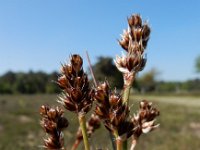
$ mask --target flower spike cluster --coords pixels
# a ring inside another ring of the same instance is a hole
[[[76,55],[76,54],[71,56],[70,62],[71,63],[62,65],[60,78],[59,76],[57,83],[63,91],[63,96],[62,94],[59,98],[59,101],[67,110],[78,113],[86,113],[91,109],[92,105],[91,91],[92,91],[89,86],[89,83],[87,75],[84,72],[82,67],[83,63],[83,62],[82,58],[78,55]]]
[[[125,138],[125,139],[131,136],[133,132],[134,127],[132,122],[129,118],[129,107],[125,104],[123,103],[121,95],[116,92],[117,91],[112,92],[110,91],[109,86],[107,82],[103,82],[105,83],[99,85],[96,89],[94,94],[94,98],[97,102],[97,107],[96,105],[95,113],[99,116],[101,120],[103,120],[105,127],[114,134],[116,133],[118,134],[117,136]]]
[[[140,138],[138,137],[143,133],[147,133],[153,130],[159,126],[159,124],[156,124],[155,126],[155,119],[158,115],[159,117],[159,112],[156,108],[152,107],[152,103],[145,100],[144,100],[140,102],[140,108],[138,113],[133,117],[133,121],[135,125],[136,127],[137,125],[136,131],[134,135],[136,138]]]
[[[50,108],[49,106],[42,105],[40,108],[40,113],[42,117],[41,121],[40,123],[42,127],[43,127],[45,131],[49,136],[47,139],[44,139],[44,148],[50,150],[60,150],[64,148],[64,138],[62,132],[62,130],[66,128],[68,125],[68,121],[67,119],[63,117],[63,110],[58,107],[54,108]]]
[[[134,149],[140,136],[144,133],[145,134],[150,132],[159,127],[159,124],[155,124],[155,118],[160,114],[158,110],[154,107],[152,107],[152,103],[145,100],[144,100],[140,102],[140,106],[139,111],[132,119],[133,123],[134,123],[135,129],[133,136],[132,144],[131,149],[132,150]]]
[[[150,34],[150,30],[149,26],[145,23],[143,24],[140,16],[136,14],[137,15],[132,15],[129,19],[128,17],[128,22],[129,26],[127,30],[124,30],[123,34],[121,36],[121,40],[120,38],[119,43],[121,46],[127,53],[126,56],[124,53],[121,57],[117,56],[116,57],[115,63],[118,70],[125,74],[134,72],[135,73],[142,70],[145,66],[146,62],[146,57],[145,59],[144,51],[147,46]]]

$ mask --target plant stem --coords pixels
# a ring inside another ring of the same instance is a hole
[[[91,63],[89,55],[87,51],[86,50],[86,54],[89,66],[90,72],[92,76],[95,87],[97,87],[97,82],[95,78],[94,74]]]
[[[129,84],[131,85],[127,85],[124,89],[123,100],[123,102],[128,104],[129,102],[129,98],[131,86],[133,84]]]
[[[134,138],[132,141],[131,147],[130,150],[134,150],[135,147],[137,142],[137,138]]]
[[[123,143],[121,138],[118,134],[118,131],[116,129],[113,134],[114,135],[116,140],[115,139],[116,142],[116,146],[117,150],[122,150],[122,145]]]
[[[135,77],[135,72],[134,72],[130,74],[124,74],[124,83],[123,98],[123,102],[129,104],[129,100],[130,90],[134,81]]]
[[[128,145],[127,140],[123,142],[123,150],[127,150],[128,149]]]
[[[112,132],[109,132],[110,138],[112,145],[113,150],[116,150],[116,144],[114,138],[114,134],[113,136]]]
[[[79,122],[82,132],[83,138],[85,149],[86,150],[90,150],[90,149],[87,133],[86,122],[85,115],[81,114],[78,115]]]
[[[118,139],[117,137],[116,140],[117,150],[122,150],[122,147],[123,143],[120,137],[118,135]]]
[[[80,144],[81,141],[80,140],[76,140],[73,145],[71,149],[72,150],[76,150],[77,149],[79,144]]]
[[[132,84],[133,80],[131,83],[131,84],[125,86],[124,89],[123,98],[123,102],[127,104],[128,105],[129,103],[129,99],[130,91]],[[123,142],[123,150],[127,150],[128,149],[128,145],[127,140]]]
[[[124,74],[124,85],[123,98],[123,102],[127,104],[128,106],[129,102],[130,91],[135,78],[135,72],[134,72],[130,74]],[[127,150],[128,148],[128,143],[127,143],[128,141],[127,140],[123,142],[123,150]]]

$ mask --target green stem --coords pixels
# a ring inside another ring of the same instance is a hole
[[[85,149],[86,150],[90,150],[90,149],[87,133],[86,122],[85,115],[79,114],[78,119],[79,119],[79,123],[82,131],[83,138]]]
[[[109,131],[110,138],[112,145],[113,150],[116,150],[116,144],[114,138],[115,138],[113,134],[111,134],[113,133]]]
[[[129,102],[129,99],[130,91],[132,83],[124,87],[123,100],[123,102],[127,104],[128,106]],[[127,150],[128,149],[128,145],[127,140],[123,142],[123,150]]]
[[[130,90],[134,81],[135,77],[135,72],[131,73],[133,74],[128,74],[124,75],[124,81],[125,85],[124,83],[123,97],[123,101],[125,104],[126,102],[128,106],[129,103],[129,100]]]
[[[122,150],[122,146],[123,144],[122,140],[118,134],[118,131],[116,129],[113,134],[115,136],[116,142],[116,146],[117,150]]]
[[[127,150],[128,149],[128,145],[127,140],[123,142],[123,150]]]
[[[131,73],[133,74],[125,75],[124,76],[124,83],[127,83],[125,84],[124,84],[123,99],[123,103],[126,103],[128,106],[129,102],[130,91],[135,78],[135,73]],[[128,141],[127,140],[123,142],[123,150],[127,150],[128,148],[128,142],[127,144]]]
[[[122,147],[123,143],[120,137],[119,136],[116,140],[117,150],[122,150]]]
[[[71,149],[72,150],[76,150],[78,147],[81,141],[82,140],[76,140]]]
[[[123,100],[123,102],[128,104],[129,102],[129,98],[131,86],[133,84],[128,84],[130,85],[126,85],[126,87],[124,87]]]

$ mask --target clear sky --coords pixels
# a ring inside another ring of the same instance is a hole
[[[185,80],[200,76],[195,73],[195,59],[200,53],[200,0],[108,0],[0,0],[0,75],[9,70],[18,71],[27,71],[31,70],[35,71],[42,70],[49,72],[59,70],[60,62],[64,62],[70,54],[79,53],[85,58],[85,50],[88,50],[93,64],[98,56],[110,56],[114,58],[116,54],[121,54],[122,48],[117,44],[117,40],[123,29],[127,27],[127,17],[134,13],[138,13],[142,16],[144,20],[148,20],[152,30],[151,38],[147,48],[147,53],[148,61],[144,72],[156,67],[160,72],[159,78],[166,80]],[[85,66],[88,64],[85,60]]]

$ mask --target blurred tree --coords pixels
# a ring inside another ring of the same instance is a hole
[[[196,59],[195,63],[197,64],[195,64],[196,70],[199,74],[200,72],[200,57],[199,55]]]
[[[199,92],[200,90],[200,79],[196,79],[192,80],[189,80],[182,83],[182,87],[181,88],[186,91],[189,92]]]
[[[14,88],[14,93],[26,93],[26,85],[24,84],[26,84],[25,80],[23,80],[25,76],[25,74],[23,73],[16,73],[16,80],[13,86]]]
[[[10,71],[9,71],[3,75],[1,79],[6,82],[10,84],[13,84],[15,82],[16,78],[16,74],[14,72]]]
[[[0,93],[4,94],[21,93],[26,94],[45,93],[57,93],[59,90],[58,86],[54,83],[52,83],[52,81],[57,79],[57,75],[58,76],[56,72],[49,74],[46,73],[41,71],[37,72],[29,71],[28,73],[24,73],[20,72],[16,73],[9,71],[0,77]]]
[[[159,81],[161,82],[157,82],[157,91],[163,93],[179,93],[180,90],[182,90],[182,87],[179,86],[182,86],[180,82],[173,82]]]
[[[46,88],[45,92],[46,90],[46,93],[52,94],[55,93],[59,93],[60,91],[60,87],[59,89],[58,85],[55,85],[57,84],[53,81],[56,81],[58,77],[58,73],[56,72],[52,72],[52,73],[48,75],[48,78],[47,83],[45,88]]]
[[[146,92],[151,92],[155,90],[156,88],[156,78],[159,72],[155,69],[151,69],[150,71],[144,74],[140,77],[138,79],[138,81],[137,79],[139,85],[138,85],[141,92],[145,93]]]
[[[58,73],[54,72],[48,74],[42,71],[36,72],[30,71],[27,73],[18,72],[16,73],[10,71],[0,76],[0,94],[8,94],[21,93],[26,94],[45,93],[49,93],[51,94],[61,92],[57,85],[53,81],[57,81]],[[153,69],[148,72],[144,74],[136,80],[134,84],[134,88],[139,91],[146,92],[152,92],[171,93],[190,92],[194,92],[198,93],[200,90],[200,79],[196,79],[180,82],[172,81],[174,82],[164,81],[157,81],[158,70]],[[98,81],[103,81],[107,78],[112,87],[122,88],[123,84],[122,74],[118,71],[113,63],[112,58],[100,57],[97,62],[97,63],[93,65],[94,73]]]
[[[8,72],[1,76],[0,81],[0,93],[4,93],[9,94],[13,93],[13,85],[16,79],[16,74],[11,71],[8,71]]]
[[[39,86],[42,84],[39,84],[39,83],[36,77],[37,76],[36,73],[35,73],[31,71],[27,72],[29,73],[18,73],[17,75],[17,79],[15,83],[15,92],[18,93],[23,93],[32,94],[36,93],[41,89],[43,88]]]
[[[109,81],[110,85],[112,88],[117,87],[115,88],[121,89],[123,86],[123,77],[121,73],[120,73],[116,67],[113,62],[113,59],[109,57],[98,57],[98,59],[97,63],[95,63],[92,67],[95,77],[97,81],[101,81],[103,82],[106,78]]]

